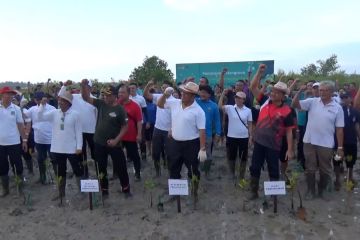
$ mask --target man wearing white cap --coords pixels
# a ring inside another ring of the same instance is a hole
[[[273,87],[270,94],[270,98],[265,97],[259,88],[261,78],[265,72],[266,65],[261,63],[254,78],[251,83],[250,88],[254,96],[261,105],[259,116],[254,132],[254,147],[251,166],[250,165],[251,181],[251,194],[250,199],[253,200],[258,198],[258,188],[261,169],[266,159],[267,163],[270,180],[275,181],[279,179],[279,161],[282,142],[283,137],[286,136],[288,148],[284,158],[288,160],[292,159],[294,154],[293,149],[293,136],[292,131],[295,126],[294,120],[291,113],[291,108],[283,102],[285,95],[289,94],[287,86],[285,83],[281,82],[276,83]]]
[[[171,112],[171,123],[172,138],[169,139],[168,144],[168,154],[170,162],[169,170],[170,170],[170,179],[181,179],[180,171],[184,162],[189,171],[188,176],[191,180],[194,175],[199,180],[200,179],[199,160],[202,162],[206,160],[206,143],[205,122],[206,124],[205,114],[201,107],[195,102],[195,97],[199,90],[199,86],[195,83],[189,82],[179,87],[182,92],[181,100],[166,101],[173,91],[171,87],[167,88],[162,96],[158,99],[158,106],[161,108],[168,108]],[[198,181],[193,182],[194,197],[197,199]]]
[[[38,114],[39,120],[43,120],[52,121],[52,138],[50,151],[54,160],[57,175],[59,183],[58,185],[59,189],[59,195],[52,200],[65,196],[66,176],[66,172],[67,160],[69,160],[76,178],[79,189],[80,187],[80,179],[83,174],[83,169],[81,164],[82,140],[82,129],[81,120],[78,112],[77,112],[71,108],[73,97],[71,93],[67,91],[59,92],[58,99],[59,108],[48,112],[44,112],[44,108],[47,102],[42,100],[42,102]]]
[[[8,158],[10,158],[10,161],[15,165],[16,169],[15,173],[20,180],[20,189],[21,191],[23,180],[22,174],[23,172],[23,166],[21,156],[21,151],[20,134],[23,140],[22,145],[23,149],[26,153],[27,149],[27,142],[28,140],[25,134],[24,122],[20,108],[12,103],[13,96],[17,94],[16,92],[9,87],[3,87],[0,91],[1,98],[0,111],[0,174],[3,191],[0,197],[4,197],[9,194],[9,175],[8,177],[9,165]]]

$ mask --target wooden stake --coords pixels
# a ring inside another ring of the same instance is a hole
[[[89,192],[89,204],[90,210],[93,210],[93,201],[92,194],[93,193]]]
[[[180,195],[178,195],[177,198],[177,205],[178,213],[181,213],[181,206]]]

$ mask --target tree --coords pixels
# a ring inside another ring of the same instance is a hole
[[[314,64],[312,63],[302,68],[301,69],[301,75],[310,76],[314,76],[318,74],[318,67]]]
[[[151,79],[155,80],[154,81],[154,82],[161,83],[165,81],[165,80],[169,81],[173,81],[173,77],[174,75],[168,67],[168,63],[163,60],[162,60],[156,56],[148,57],[146,56],[142,65],[134,69],[129,77],[130,79],[134,81],[140,85],[144,85]]]
[[[338,64],[337,55],[333,54],[328,58],[324,60],[318,60],[315,62],[319,65],[317,67],[317,65],[313,63],[309,64],[301,69],[301,75],[306,76],[320,76],[327,77],[335,74],[339,72],[336,71],[341,67]]]
[[[338,61],[337,60],[337,55],[333,54],[332,56],[325,60],[319,60],[316,62],[320,65],[319,68],[319,74],[323,76],[328,76],[334,74],[340,67],[341,66],[337,65]]]

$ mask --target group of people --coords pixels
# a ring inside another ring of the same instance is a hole
[[[95,171],[100,183],[101,192],[104,197],[109,196],[109,188],[107,167],[109,155],[113,165],[113,177],[119,178],[122,191],[126,197],[131,195],[129,176],[127,165],[129,161],[134,162],[134,181],[141,181],[142,161],[151,156],[157,177],[161,175],[161,157],[172,179],[181,179],[182,165],[186,166],[188,178],[193,180],[193,192],[196,197],[202,169],[209,178],[213,158],[212,151],[217,144],[226,143],[226,155],[229,168],[229,177],[234,180],[236,173],[236,161],[239,157],[239,178],[244,181],[248,166],[250,170],[250,192],[249,199],[253,200],[259,197],[260,174],[266,160],[270,180],[275,181],[281,179],[288,181],[287,172],[288,162],[294,158],[296,152],[297,159],[304,169],[307,183],[306,199],[313,199],[316,195],[316,173],[319,169],[318,195],[325,199],[332,182],[333,170],[335,174],[335,189],[340,191],[342,162],[346,163],[349,179],[355,184],[352,170],[357,157],[357,140],[360,136],[360,93],[354,84],[348,85],[341,89],[332,81],[309,81],[299,86],[298,79],[290,79],[286,82],[270,83],[262,80],[267,66],[261,63],[253,79],[236,81],[235,85],[225,89],[226,67],[222,72],[218,83],[212,89],[206,77],[201,77],[197,85],[195,78],[189,78],[176,86],[171,82],[164,82],[158,87],[151,79],[142,90],[135,82],[123,83],[117,86],[106,85],[102,88],[99,96],[93,94],[91,81],[85,79],[80,82],[80,91],[73,91],[71,80],[63,84],[57,94],[57,105],[48,103],[50,96],[40,90],[36,90],[29,102],[19,91],[6,87],[1,88],[0,120],[0,174],[2,186],[2,198],[9,194],[9,171],[11,166],[15,175],[20,179],[19,190],[23,188],[23,168],[22,157],[25,159],[29,172],[33,172],[31,155],[35,149],[39,168],[39,183],[47,184],[49,176],[49,158],[58,182],[59,190],[54,199],[65,196],[67,161],[68,159],[79,187],[81,179],[89,178],[88,159],[88,151],[95,162]],[[247,164],[249,147],[252,148],[251,162]]]

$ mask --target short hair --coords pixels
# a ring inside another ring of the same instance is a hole
[[[209,81],[207,77],[203,76],[199,79],[203,78],[204,80],[205,78],[206,83],[209,84]]]
[[[117,88],[117,93],[120,89],[121,88],[125,88],[128,93],[130,94],[130,90],[129,85],[128,85],[124,83],[120,83]]]
[[[245,81],[242,79],[240,79],[235,82],[239,83],[240,83],[240,82],[244,84],[245,84]]]
[[[326,81],[321,81],[320,84],[320,86],[325,86],[330,90],[332,91],[330,92],[334,92],[335,90],[335,86],[334,82],[329,80],[324,80]]]
[[[131,82],[130,81],[129,86],[134,86],[138,87],[138,84],[135,82]]]
[[[199,91],[205,90],[203,91],[205,91],[209,94],[211,95],[212,94],[212,90],[210,86],[208,85],[204,85],[206,86],[202,85],[200,86],[199,87]]]

